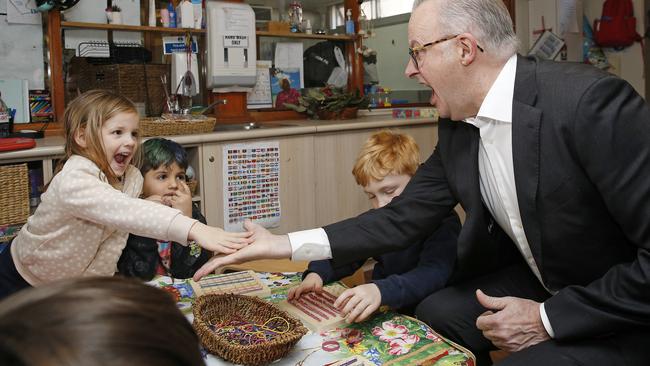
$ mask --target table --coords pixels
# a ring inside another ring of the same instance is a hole
[[[353,356],[361,356],[370,365],[384,365],[405,366],[419,364],[442,366],[475,366],[476,362],[471,352],[443,338],[425,324],[416,319],[401,315],[389,310],[379,312],[365,322],[318,333],[309,332],[297,343],[289,355],[272,364],[277,365],[329,365]],[[174,293],[178,301],[179,308],[185,313],[189,321],[193,320],[191,308],[195,295],[190,283],[191,279],[180,280],[162,276],[157,276],[148,283]],[[301,277],[299,272],[257,272],[259,279],[271,288],[271,295],[263,299],[272,303],[277,303],[285,299],[289,288],[300,283]],[[216,356],[204,352],[207,365],[234,365]]]

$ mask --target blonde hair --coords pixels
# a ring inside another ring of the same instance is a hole
[[[361,150],[359,154],[352,172],[357,183],[362,186],[366,186],[373,180],[379,181],[389,174],[406,174],[412,176],[418,168],[420,160],[419,153],[419,148],[414,139],[409,135],[397,133],[389,130],[381,130],[368,138]]]
[[[132,113],[137,115],[137,110],[131,101],[127,98],[107,90],[96,89],[85,92],[73,100],[65,110],[63,121],[64,125],[65,149],[64,157],[58,163],[55,174],[59,172],[67,160],[73,155],[79,155],[85,157],[94,162],[107,177],[109,184],[114,186],[118,184],[119,180],[110,167],[105,155],[101,132],[103,123],[120,113]],[[86,143],[85,148],[76,143],[75,136],[82,129]],[[135,153],[133,164],[138,165],[139,155]],[[139,140],[136,146],[136,152],[139,145]]]

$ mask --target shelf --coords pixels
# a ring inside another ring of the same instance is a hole
[[[183,34],[188,33],[203,34],[207,31],[205,29],[183,28],[154,27],[146,26],[127,25],[121,24],[117,25],[113,24],[91,23],[81,22],[73,22],[61,21],[61,28],[93,29],[100,30],[129,31],[148,32],[154,32],[172,34]]]
[[[176,34],[194,33],[203,34],[207,33],[205,29],[183,28],[154,27],[146,26],[127,25],[121,24],[117,25],[113,24],[91,23],[83,22],[75,22],[61,21],[61,28],[68,29],[74,28],[79,29],[112,30],[117,31],[157,32],[159,33]],[[276,37],[285,38],[308,39],[318,39],[340,41],[354,41],[357,36],[341,35],[329,35],[313,34],[299,33],[279,32],[257,31],[255,35],[262,37]]]
[[[310,39],[317,39],[345,41],[354,41],[356,38],[356,36],[342,35],[330,35],[312,34],[300,33],[278,32],[260,31],[256,31],[256,35],[262,37],[278,37],[287,38]]]

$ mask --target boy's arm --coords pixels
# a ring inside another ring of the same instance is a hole
[[[395,308],[400,308],[418,303],[430,294],[444,287],[450,276],[456,259],[457,239],[461,226],[458,216],[454,213],[443,221],[439,228],[423,243],[418,265],[412,270],[399,275],[393,275],[381,280],[374,281],[381,293],[381,303]]]
[[[137,277],[146,281],[153,279],[158,261],[159,256],[155,239],[148,238],[132,234],[130,234],[127,239],[127,243],[121,254],[117,265],[118,271],[121,275],[128,277]]]
[[[313,261],[309,263],[308,268],[303,274],[303,280],[309,273],[313,272],[319,275],[325,284],[337,281],[352,274],[366,262],[364,261],[355,262],[341,267],[333,267],[331,260],[320,260],[318,261]]]

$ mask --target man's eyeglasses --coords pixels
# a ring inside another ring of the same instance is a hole
[[[435,41],[427,43],[423,45],[412,47],[414,48],[409,47],[409,54],[413,61],[416,68],[419,70],[418,59],[417,61],[418,53],[428,47],[430,47],[443,42],[456,38],[459,34],[451,36],[445,37]],[[477,48],[482,52],[484,52],[483,48],[477,44]]]

